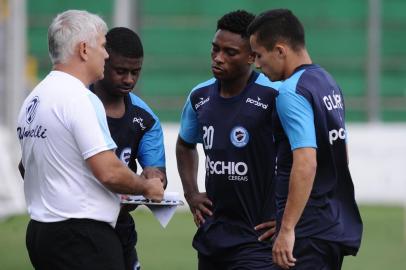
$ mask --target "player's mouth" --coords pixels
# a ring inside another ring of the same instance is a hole
[[[117,87],[117,90],[122,93],[127,93],[131,92],[133,88],[125,87]]]
[[[221,68],[221,67],[214,65],[213,64],[212,69],[213,74],[222,74],[224,73],[224,69]]]

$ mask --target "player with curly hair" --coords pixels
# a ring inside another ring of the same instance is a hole
[[[255,16],[241,9],[224,15],[217,23],[217,30],[213,38],[211,53],[213,78],[196,86],[187,99],[182,113],[180,130],[176,147],[178,170],[181,178],[186,199],[189,205],[198,229],[193,241],[193,247],[198,251],[199,269],[268,269],[273,265],[271,255],[272,247],[268,239],[272,236],[274,229],[274,211],[273,186],[275,155],[273,138],[272,113],[279,83],[272,83],[264,75],[251,70],[255,57],[251,50],[246,29]],[[197,185],[198,155],[196,148],[196,143],[203,143],[206,161],[206,192],[199,192]]]

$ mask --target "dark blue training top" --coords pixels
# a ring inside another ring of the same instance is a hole
[[[135,160],[136,158],[143,169],[145,166],[156,167],[165,167],[165,157],[162,128],[158,119],[146,103],[134,94],[131,93],[124,98],[125,104],[125,114],[120,118],[115,118],[107,117],[108,124],[111,135],[117,146],[116,155],[124,162],[136,173],[137,167]]]
[[[354,195],[354,189],[348,166],[346,145],[345,112],[344,102],[341,90],[330,74],[317,65],[304,65],[297,68],[292,76],[283,82],[279,89],[279,94],[276,101],[277,115],[275,125],[275,137],[278,151],[276,185],[277,219],[279,226],[283,214],[287,198],[289,185],[289,178],[292,162],[292,151],[298,148],[308,147],[317,148],[317,169],[314,183],[309,200],[295,229],[296,237],[312,237],[341,243],[345,249],[345,254],[356,254],[359,248],[362,234],[362,223]]]
[[[218,254],[230,248],[241,244],[254,243],[265,247],[268,243],[259,242],[257,238],[262,232],[254,232],[254,226],[274,218],[273,179],[274,174],[275,156],[272,121],[272,112],[277,93],[275,89],[280,84],[270,82],[264,75],[253,72],[244,90],[237,96],[230,98],[224,98],[220,96],[220,81],[212,79],[196,86],[189,95],[182,113],[180,135],[183,140],[190,144],[202,143],[206,157],[206,191],[208,196],[213,203],[213,217],[207,218],[205,223],[199,228],[193,242],[193,246],[200,252],[208,256]]]

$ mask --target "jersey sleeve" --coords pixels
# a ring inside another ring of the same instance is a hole
[[[189,96],[185,104],[181,115],[180,128],[179,135],[185,142],[193,144],[200,143],[201,143],[201,138],[199,130],[197,115],[197,113],[193,110],[189,94]]]
[[[308,100],[304,97],[292,91],[282,91],[278,96],[276,100],[276,106],[277,112],[284,130],[289,139],[292,151],[298,148],[302,148],[306,147],[317,148],[315,131],[313,110]]]
[[[89,91],[89,93],[81,98],[81,100],[71,101],[67,103],[66,117],[69,130],[72,132],[78,146],[84,159],[87,159],[94,155],[104,151],[114,149],[117,147],[110,134],[107,123],[105,111],[102,103],[94,94]]]
[[[165,167],[165,158],[164,141],[162,128],[157,118],[156,118],[154,124],[143,136],[139,144],[137,156],[138,161],[143,168],[147,166],[156,167]]]

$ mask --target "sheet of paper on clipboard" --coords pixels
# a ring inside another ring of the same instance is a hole
[[[150,209],[153,214],[158,220],[163,228],[165,228],[174,214],[178,205],[183,205],[184,203],[179,198],[179,192],[165,192],[163,200],[159,202],[154,202],[140,195],[128,195],[122,196],[121,203],[125,204],[129,204],[144,205]]]

